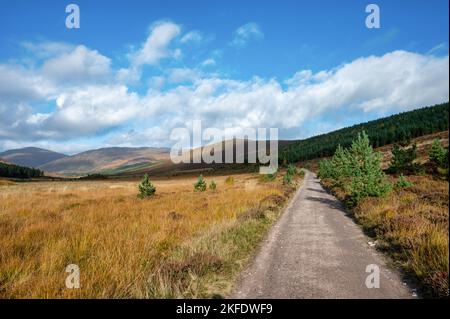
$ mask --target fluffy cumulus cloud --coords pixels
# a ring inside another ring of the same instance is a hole
[[[0,147],[20,146],[29,143],[65,150],[70,144],[75,149],[93,146],[86,140],[103,138],[101,145],[140,145],[171,146],[169,136],[173,128],[187,125],[194,120],[202,120],[203,127],[215,127],[219,128],[272,127],[301,130],[302,126],[329,113],[349,114],[354,113],[362,115],[369,113],[380,115],[403,111],[449,100],[449,57],[396,51],[379,56],[363,57],[329,70],[314,72],[310,70],[299,70],[289,78],[281,80],[256,77],[245,80],[238,80],[184,66],[167,68],[146,80],[147,90],[138,92],[120,80],[120,76],[137,72],[137,78],[141,76],[139,69],[144,65],[155,65],[162,59],[177,59],[177,49],[171,46],[176,37],[184,38],[181,27],[171,22],[161,22],[153,25],[144,44],[130,55],[129,68],[114,70],[111,60],[97,51],[81,45],[75,46],[60,44],[28,44],[28,49],[41,52],[42,64],[33,67],[13,64],[0,64]],[[236,37],[246,41],[260,32],[253,24],[236,32]],[[199,64],[214,66],[215,61],[211,59]]]
[[[82,82],[97,82],[108,79],[111,71],[110,67],[111,63],[110,59],[100,54],[96,50],[91,50],[82,45],[69,52],[63,53],[47,60],[42,67],[42,74],[50,79],[60,83],[64,82],[69,83],[84,81]]]
[[[197,78],[191,85],[182,85],[165,92],[155,92],[144,98],[144,104],[155,110],[164,110],[168,117],[183,119],[202,119],[205,125],[223,128],[228,126],[249,127],[269,127],[290,128],[301,127],[303,123],[328,112],[375,112],[379,114],[398,112],[449,100],[448,79],[449,56],[439,58],[402,51],[397,51],[388,54],[358,59],[332,70],[314,73],[308,70],[300,71],[295,74],[283,84],[273,79],[266,80],[256,77],[247,81],[243,81],[211,77]],[[191,74],[185,70],[179,70],[181,75]]]
[[[25,101],[42,98],[54,91],[53,84],[43,76],[21,66],[17,65],[10,65],[0,64],[0,94],[2,102],[21,101]]]
[[[94,133],[100,130],[117,126],[137,116],[142,112],[142,102],[136,93],[130,93],[125,85],[101,85],[70,89],[63,92],[56,97],[56,110],[41,122],[42,127],[46,127],[50,131],[70,134],[74,136]]]

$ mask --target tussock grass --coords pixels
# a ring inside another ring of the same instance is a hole
[[[285,192],[289,192],[281,185],[281,181],[267,184],[259,183],[257,175],[233,175],[233,185],[225,183],[225,177],[216,177],[217,190],[198,193],[193,192],[192,188],[195,178],[154,181],[157,192],[152,198],[141,200],[136,197],[138,181],[99,181],[27,183],[0,187],[0,298],[148,298],[207,297],[226,294],[230,288],[235,275],[244,265],[287,199]],[[80,268],[81,289],[66,289],[65,284],[65,266],[76,263]]]

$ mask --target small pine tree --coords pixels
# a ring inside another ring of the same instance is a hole
[[[213,191],[216,190],[217,185],[216,184],[214,180],[212,180],[209,185],[209,189]]]
[[[296,169],[294,165],[290,164],[289,164],[287,168],[287,174],[288,174],[292,176],[294,176],[296,173]]]
[[[292,182],[293,178],[297,172],[297,171],[294,165],[290,164],[289,164],[286,171],[285,175],[283,177],[283,184],[288,185],[290,185]]]
[[[302,179],[305,175],[305,170],[301,169],[300,169],[299,173],[298,173],[301,178],[302,176]]]
[[[363,131],[352,144],[352,145],[349,151],[349,168],[351,183],[345,186],[349,192],[351,196],[350,204],[355,204],[365,197],[380,197],[385,195],[392,189],[392,185],[386,181],[386,177],[381,168],[381,154],[374,152],[370,144],[367,134]]]
[[[412,186],[413,184],[402,175],[404,174],[401,174],[395,184],[395,188],[397,189],[402,188],[407,188]]]
[[[201,174],[198,178],[197,182],[194,185],[194,191],[198,191],[202,192],[206,190],[207,185]]]
[[[154,195],[156,191],[156,189],[150,181],[149,178],[148,174],[145,174],[142,181],[141,182],[138,186],[139,194],[138,192],[138,197],[142,199],[145,198],[150,197]]]
[[[429,152],[430,161],[442,168],[448,168],[448,150],[444,149],[438,139],[435,139]]]
[[[287,172],[286,172],[284,176],[283,177],[283,184],[288,185],[290,185],[292,182],[292,175]]]
[[[384,195],[390,191],[393,185],[387,182],[380,164],[381,155],[373,151],[366,133],[362,131],[353,142],[349,150],[338,146],[334,155],[330,160],[321,161],[319,165],[319,177],[323,179],[331,179],[333,187],[342,187],[350,196],[348,203],[352,206],[365,197],[379,197]]]
[[[403,148],[396,144],[393,147],[391,151],[392,155],[392,158],[389,169],[389,172],[393,173],[410,171],[414,171],[415,166],[413,162],[416,158],[416,144],[413,144],[410,148],[403,147]]]

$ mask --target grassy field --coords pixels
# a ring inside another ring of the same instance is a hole
[[[281,175],[275,181],[264,181],[256,174],[234,175],[231,181],[224,176],[214,176],[218,190],[197,193],[192,190],[196,177],[188,177],[155,181],[157,193],[153,198],[142,200],[137,198],[137,181],[88,181],[68,182],[0,183],[0,298],[140,298],[209,297],[226,295],[238,271],[243,268],[270,225],[277,217],[294,187],[282,186]],[[65,288],[66,266],[70,264],[77,264],[80,268],[80,289],[69,289]]]

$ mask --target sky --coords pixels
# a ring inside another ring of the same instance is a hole
[[[41,147],[69,154],[95,148],[114,146],[158,146],[170,147],[176,142],[169,138],[173,128],[191,127],[193,121],[200,120],[203,128],[232,128],[238,131],[247,128],[278,128],[279,139],[299,139],[404,111],[449,101],[449,1],[426,1],[300,1],[223,0],[159,1],[21,1],[3,0],[0,9],[0,151],[27,146]],[[366,28],[366,6],[374,2],[380,9],[380,28]],[[80,9],[80,28],[66,27],[66,5],[75,3]]]

